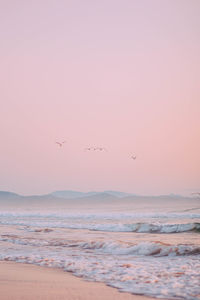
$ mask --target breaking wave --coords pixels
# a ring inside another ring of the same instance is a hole
[[[87,243],[81,243],[80,246],[85,249],[95,249],[102,252],[111,254],[124,255],[133,255],[156,256],[166,256],[171,255],[169,256],[189,255],[200,254],[200,247],[193,245],[172,245],[159,242],[145,242],[134,245],[118,243],[91,242]]]
[[[166,213],[162,212],[146,213],[131,213],[128,209],[124,212],[94,212],[89,211],[76,213],[71,211],[35,212],[36,211],[0,212],[0,224],[2,224],[0,234],[0,260],[8,260],[64,269],[76,275],[92,281],[100,281],[126,292],[168,299],[177,299],[198,300],[200,292],[199,282],[200,278],[199,272],[200,266],[200,245],[199,241],[200,223],[200,214],[180,213]]]
[[[172,256],[191,255],[200,254],[200,247],[196,245],[189,245],[185,244],[173,245],[156,241],[152,242],[144,242],[136,244],[125,242],[120,241],[116,242],[94,241],[87,242],[79,241],[73,241],[65,240],[61,241],[56,239],[47,240],[43,239],[28,238],[21,238],[16,235],[1,235],[0,241],[9,242],[14,244],[34,246],[35,247],[64,247],[69,249],[74,248],[85,250],[91,250],[96,252],[109,254],[116,255],[127,255],[160,256]]]
[[[194,231],[195,232],[200,232],[200,223],[196,222],[192,223],[173,223],[175,224],[167,223],[135,223],[124,223],[110,222],[97,223],[93,222],[82,222],[78,221],[70,222],[63,222],[59,220],[28,220],[30,219],[24,220],[22,219],[18,220],[13,219],[9,220],[0,220],[0,224],[23,226],[25,227],[27,231],[38,232],[48,232],[52,231],[52,228],[80,229],[94,231],[117,232],[124,232],[147,233],[156,233],[161,234],[178,233]],[[38,228],[44,228],[42,229],[36,229]]]

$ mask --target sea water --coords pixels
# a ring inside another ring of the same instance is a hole
[[[200,201],[196,201],[194,205],[189,202],[171,204],[166,207],[166,202],[162,204],[163,199],[154,203],[146,205],[140,203],[135,205],[123,200],[121,204],[113,202],[108,206],[104,205],[92,206],[72,206],[56,204],[52,207],[39,205],[32,208],[29,204],[19,208],[0,209],[0,259],[51,267],[57,267],[90,281],[99,281],[125,292],[169,299],[200,299]]]

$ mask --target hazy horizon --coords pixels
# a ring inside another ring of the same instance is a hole
[[[0,158],[0,189],[27,195],[36,194],[43,194],[68,187],[73,190],[85,191],[98,190],[114,190],[145,195],[156,195],[173,193],[184,195],[200,191],[200,63],[200,1],[176,0],[172,1],[144,0],[72,1],[39,0],[33,1],[8,1],[2,0],[0,4],[0,61],[1,65],[0,78],[2,85],[0,92],[1,105],[0,114],[0,133],[1,137]],[[85,151],[85,147],[105,147],[108,151]],[[61,148],[56,142],[65,141]],[[131,159],[131,155],[136,155],[136,160]]]
[[[124,191],[114,190],[88,190],[84,191],[80,190],[65,189],[63,190],[59,190],[49,191],[42,193],[23,193],[15,191],[9,190],[0,190],[0,193],[11,193],[21,196],[25,197],[34,196],[41,196],[51,195],[55,197],[61,198],[65,198],[64,196],[58,195],[56,194],[61,192],[65,193],[65,192],[69,194],[67,197],[70,198],[70,192],[71,193],[77,193],[77,195],[72,197],[72,199],[86,197],[90,197],[102,194],[106,194],[114,196],[121,198],[128,197],[148,197],[153,198],[165,196],[172,197],[170,196],[178,197],[195,198],[199,197],[199,192],[185,192],[184,194],[176,193],[156,194],[141,194],[128,191],[128,192]],[[79,193],[83,195],[78,195]],[[119,195],[116,194],[119,193]]]

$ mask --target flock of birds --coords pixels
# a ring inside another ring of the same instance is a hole
[[[88,147],[83,150],[88,151],[101,151],[99,152],[103,151],[107,151],[107,149],[103,147]],[[57,141],[55,142],[59,147],[63,147],[64,145],[67,141]],[[136,155],[132,155],[130,157],[132,160],[136,160],[137,156]]]
[[[83,150],[88,151],[106,151],[108,150],[104,147],[96,147],[90,146],[92,147],[87,147]],[[57,141],[55,142],[59,147],[63,147],[64,145],[67,141],[65,140],[63,141]],[[130,157],[132,160],[136,160],[137,156],[135,155],[131,155]],[[200,192],[194,192],[190,194],[195,195],[196,195],[200,196]]]

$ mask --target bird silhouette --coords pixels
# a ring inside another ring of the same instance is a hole
[[[86,150],[84,151],[92,151],[90,150],[97,151],[107,151],[106,148],[102,147],[88,147],[84,149]]]
[[[85,148],[85,151],[89,151],[94,150],[94,147],[89,147]]]
[[[66,141],[62,141],[64,142],[56,142],[54,143],[58,144],[61,148],[65,142],[66,144]]]
[[[132,154],[131,159],[136,160],[137,157],[133,155]]]
[[[102,147],[95,147],[94,150],[94,151],[98,150],[96,151],[107,151],[106,148]]]

